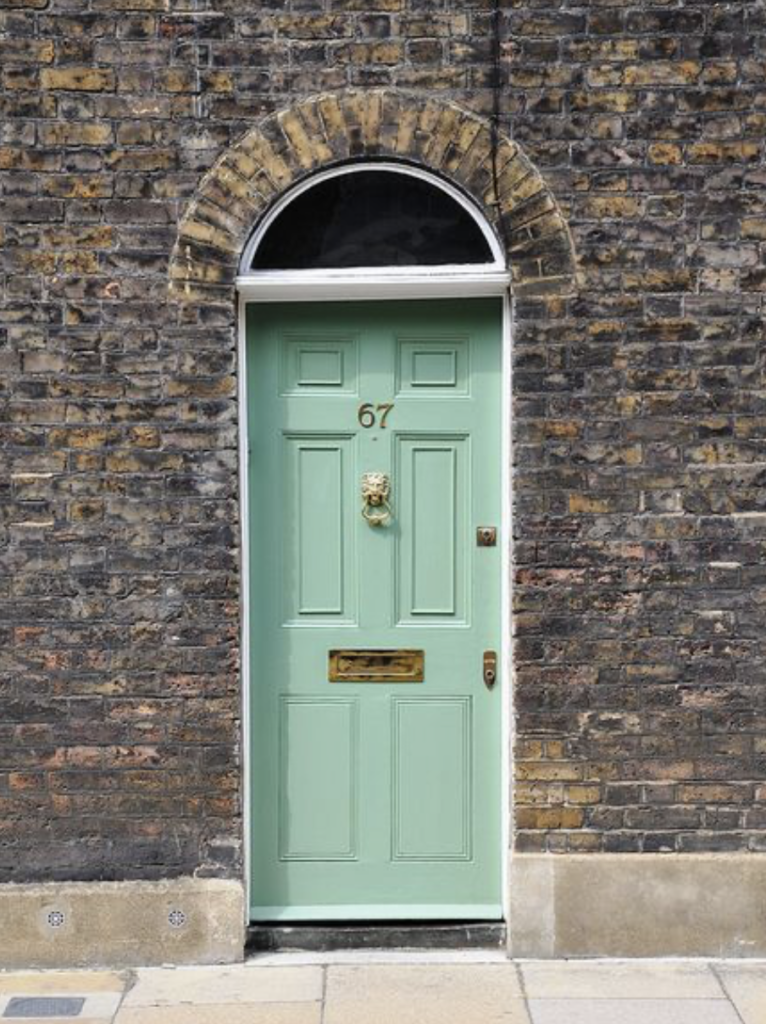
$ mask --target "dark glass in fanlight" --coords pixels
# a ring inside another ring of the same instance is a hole
[[[257,251],[252,264],[252,270],[289,270],[367,267],[490,263],[493,257],[487,242],[476,223],[463,207],[440,189],[410,175],[379,171],[361,171],[332,178],[319,183],[298,196],[271,225]]]

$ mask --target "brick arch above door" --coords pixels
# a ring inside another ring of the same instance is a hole
[[[305,99],[259,121],[221,156],[204,178],[181,219],[170,263],[170,292],[177,302],[190,305],[229,303],[242,252],[257,222],[279,196],[314,172],[344,162],[368,159],[406,161],[437,173],[471,196],[505,244],[514,294],[521,296],[569,295],[576,290],[576,258],[569,228],[553,193],[541,174],[516,143],[500,132],[494,140],[490,121],[453,103],[392,90],[367,90],[319,95]],[[493,172],[493,142],[496,149]]]

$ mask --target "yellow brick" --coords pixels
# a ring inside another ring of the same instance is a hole
[[[578,808],[562,807],[533,808],[527,807],[519,808],[516,817],[516,823],[519,828],[526,829],[568,829],[581,827],[584,819],[584,812]]]
[[[543,763],[528,762],[518,764],[516,768],[517,779],[529,781],[567,781],[576,782],[581,780],[582,776],[581,766],[564,762],[558,763],[547,762]]]
[[[308,135],[302,121],[292,112],[286,112],[278,117],[280,126],[298,163],[305,169],[309,169],[318,163],[329,162],[332,158],[332,153],[324,139],[312,138]]]
[[[683,152],[680,146],[669,143],[656,143],[649,146],[648,153],[649,162],[653,164],[666,165],[680,165],[683,161]]]
[[[610,503],[604,499],[596,499],[587,495],[577,494],[570,494],[568,500],[569,512],[573,514],[586,513],[596,514],[601,513],[608,513],[610,510]]]
[[[579,437],[581,432],[582,424],[575,421],[552,421],[550,420],[545,423],[545,433],[548,437],[573,439]]]
[[[106,428],[98,427],[83,427],[81,428],[64,428],[51,431],[50,441],[53,446],[60,446],[79,449],[91,449],[103,447],[106,442],[108,434]]]
[[[96,92],[115,90],[115,76],[112,70],[73,66],[54,69],[43,69],[41,73],[41,85],[43,89],[54,90],[85,91]]]
[[[98,272],[99,268],[98,255],[91,251],[84,251],[82,252],[67,252],[62,255],[60,263],[60,268],[63,273],[70,274],[94,274]]]
[[[648,61],[641,64],[631,65],[625,69],[625,81],[627,85],[635,86],[670,85],[684,85],[694,83],[698,78],[701,71],[701,65],[694,61]]]
[[[642,208],[641,200],[635,197],[617,196],[597,196],[589,198],[583,202],[583,213],[585,217],[622,219],[627,218],[634,218],[640,215]]]
[[[600,801],[601,795],[600,786],[592,786],[584,785],[580,786],[567,786],[565,791],[566,795],[566,799],[568,803],[588,805],[596,804]]]
[[[761,144],[756,142],[721,143],[713,142],[696,143],[689,147],[689,159],[691,163],[723,163],[754,162],[759,159],[761,151]]]
[[[41,140],[44,145],[100,145],[109,143],[112,138],[112,130],[111,125],[91,122],[62,122],[52,124],[42,124],[39,128]]]

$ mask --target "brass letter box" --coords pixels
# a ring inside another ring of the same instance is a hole
[[[330,682],[414,683],[424,682],[424,652],[420,650],[399,649],[393,650],[368,649],[364,650],[331,650],[329,654],[328,675]]]

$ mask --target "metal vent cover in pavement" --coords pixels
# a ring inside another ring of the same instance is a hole
[[[85,1002],[85,998],[75,997],[14,997],[9,1000],[2,1017],[20,1019],[24,1018],[75,1017],[80,1014]]]

